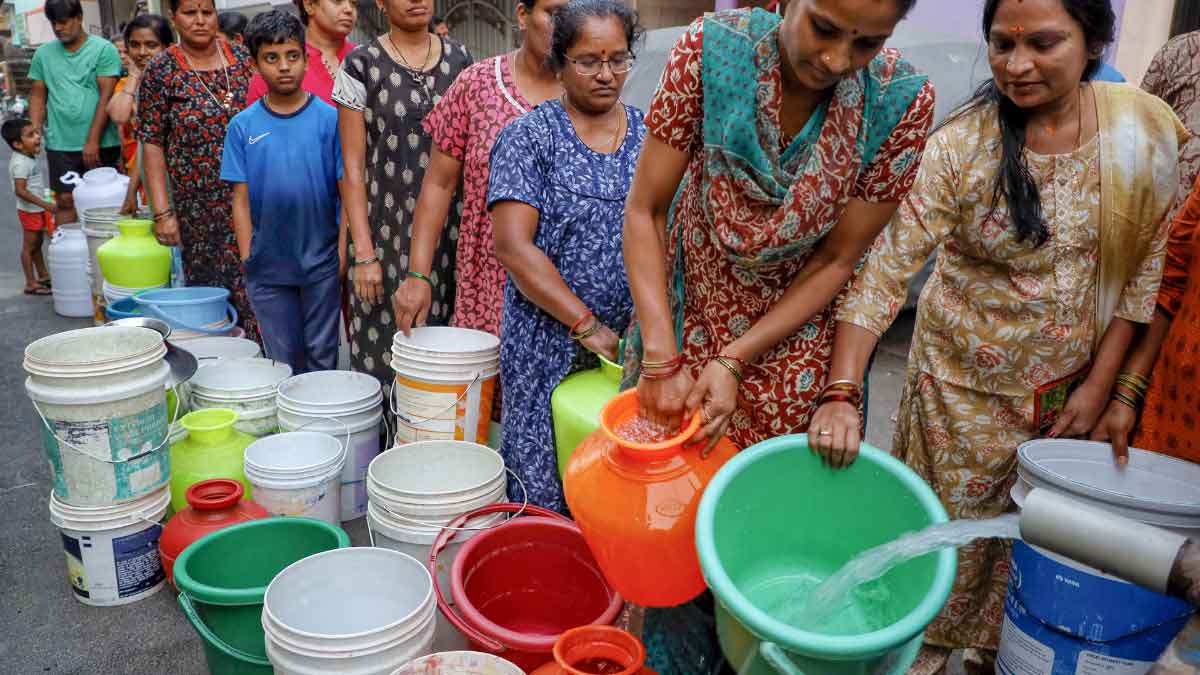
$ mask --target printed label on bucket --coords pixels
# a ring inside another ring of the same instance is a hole
[[[80,496],[92,503],[127,500],[142,496],[164,484],[169,475],[169,450],[164,441],[168,430],[165,401],[132,415],[105,420],[75,422],[47,419],[53,431],[40,424],[43,442],[53,478],[54,493],[62,500],[74,504]],[[102,463],[105,469],[97,474],[96,465]],[[70,446],[60,443],[59,439],[65,440]]]
[[[491,416],[496,380],[494,376],[477,383],[454,385],[429,383],[397,375],[394,386],[395,405],[400,417],[397,421],[397,443],[405,443],[426,440],[463,440],[485,444]]]
[[[62,538],[68,573],[68,580],[75,594],[91,604],[121,604],[157,587],[165,580],[158,549],[162,526],[149,524],[146,528],[123,536],[111,537],[104,533],[76,537],[63,533]]]

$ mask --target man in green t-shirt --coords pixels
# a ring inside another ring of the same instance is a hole
[[[120,56],[114,45],[101,37],[87,34],[84,29],[82,8],[79,0],[47,0],[43,9],[58,40],[39,46],[34,55],[29,72],[32,83],[30,118],[36,129],[45,128],[45,140],[50,182],[58,206],[57,221],[59,225],[77,221],[72,194],[73,186],[62,182],[62,175],[72,171],[80,174],[99,166],[119,167],[121,157],[118,130],[108,119],[106,106],[114,91],[121,69]]]

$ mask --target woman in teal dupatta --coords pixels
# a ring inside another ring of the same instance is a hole
[[[675,426],[686,412],[700,409],[706,423],[701,438],[728,437],[741,448],[778,435],[805,431],[825,388],[837,300],[866,252],[911,186],[933,116],[934,92],[926,77],[884,44],[914,0],[791,0],[783,17],[757,9],[720,12],[696,21],[675,45],[645,121],[648,133],[626,209],[624,244],[626,266],[639,322],[626,353],[628,382],[636,382],[643,411],[651,420]],[[678,618],[695,607],[647,614],[647,634],[652,656],[675,649],[657,643],[658,636],[689,631]],[[674,664],[652,663],[660,672],[706,672],[713,659],[694,651]],[[835,389],[859,400],[862,391]]]

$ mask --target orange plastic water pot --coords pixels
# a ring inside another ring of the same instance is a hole
[[[186,491],[186,502],[188,506],[174,515],[168,522],[160,538],[159,549],[167,581],[174,587],[173,568],[176,558],[192,543],[210,533],[243,522],[270,517],[269,513],[257,503],[244,499],[244,486],[239,480],[221,478],[201,481],[193,484]]]
[[[644,666],[646,654],[642,642],[628,632],[612,626],[595,625],[578,627],[563,633],[556,642],[553,650],[554,660],[537,669],[532,675],[658,675],[655,671]]]
[[[563,477],[567,503],[607,581],[627,600],[648,607],[670,607],[689,601],[705,590],[694,539],[696,514],[703,491],[717,471],[739,451],[728,439],[721,439],[706,459],[699,457],[703,445],[687,443],[701,428],[699,411],[679,435],[657,443],[632,443],[617,436],[615,429],[639,416],[636,390],[629,390],[612,399],[601,412],[601,426],[574,451]]]

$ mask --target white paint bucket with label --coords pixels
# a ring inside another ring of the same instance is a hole
[[[278,421],[281,431],[307,430],[327,433],[338,437],[349,432],[349,449],[340,482],[340,518],[344,522],[366,515],[367,499],[365,479],[368,465],[380,452],[380,425],[383,419],[382,388],[378,380],[370,375],[346,371],[318,371],[295,376],[280,383],[277,396]]]
[[[397,419],[396,444],[426,440],[459,440],[482,443],[487,441],[499,363],[499,338],[486,332],[452,327],[419,327],[412,330],[411,337],[397,331],[393,341],[391,364],[396,374],[392,392],[391,409]]]
[[[239,420],[234,427],[239,431],[260,437],[276,432],[278,428],[276,394],[278,384],[292,375],[292,369],[286,364],[266,359],[253,358],[249,359],[223,359],[214,364],[199,368],[190,381],[190,402],[192,409],[217,408],[229,408],[238,413]]]
[[[292,431],[261,438],[246,448],[244,469],[246,477],[253,486],[254,500],[273,515],[288,516],[301,516],[319,519],[335,525],[339,524],[340,504],[340,478],[346,458],[344,441],[324,433],[305,431]]]
[[[167,351],[159,332],[140,327],[106,326],[67,331],[39,339],[26,347],[23,365],[28,375],[25,388],[39,415],[43,442],[49,461],[55,496],[60,502],[74,506],[104,506],[136,500],[158,491],[169,479],[168,419],[165,389],[170,367],[162,360]]]
[[[78,507],[64,504],[51,494],[49,508],[51,520],[61,532],[70,584],[75,598],[85,604],[97,606],[112,606],[132,603],[150,596],[162,588],[165,579],[158,548],[162,527],[161,522],[170,503],[169,489],[165,487],[136,501],[105,507]]]

